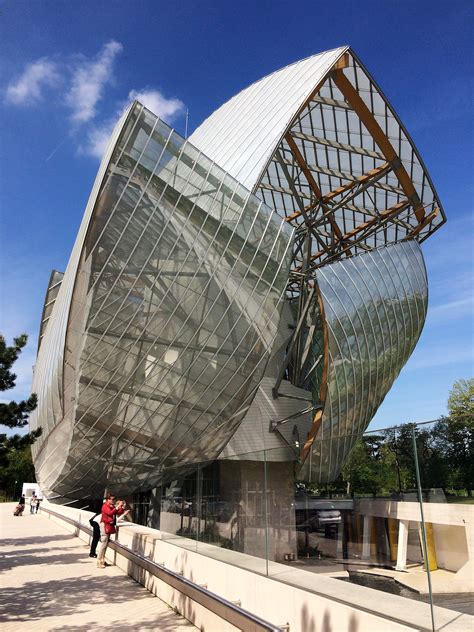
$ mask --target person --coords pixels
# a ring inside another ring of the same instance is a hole
[[[93,532],[91,544],[89,557],[96,558],[98,557],[96,552],[98,542],[99,543],[101,535],[100,530],[101,512],[97,512],[89,521],[89,522],[93,530]]]
[[[39,497],[37,497],[36,502],[36,508],[35,513],[38,513],[40,508],[40,503],[43,499]]]
[[[115,522],[117,516],[122,515],[125,511],[125,502],[121,500],[116,501],[115,495],[109,492],[106,496],[106,499],[102,507],[101,513],[100,532],[100,544],[98,552],[98,559],[97,564],[98,568],[105,568],[105,555],[110,536],[116,533]]]
[[[37,505],[37,499],[36,494],[34,491],[30,499],[30,514],[32,514],[36,513]]]
[[[124,513],[123,513],[117,517],[116,522],[116,526],[119,526],[119,524],[124,523],[128,521],[127,519],[130,513],[130,509],[126,509],[126,506],[124,502],[124,506],[123,504],[125,510]]]
[[[16,507],[13,515],[16,516],[22,516],[25,506],[25,498],[23,494],[22,494],[20,498]]]

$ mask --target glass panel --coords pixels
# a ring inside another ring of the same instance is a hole
[[[162,538],[175,545],[195,550],[204,555],[317,592],[319,585],[337,590],[337,584],[342,581],[420,601],[429,601],[413,438],[414,427],[423,493],[423,505],[428,552],[435,603],[459,612],[472,613],[472,602],[469,593],[456,593],[456,573],[469,563],[468,537],[470,506],[469,458],[459,449],[473,438],[469,420],[456,424],[446,418],[435,422],[394,427],[342,438],[353,443],[354,447],[336,479],[325,483],[295,479],[296,456],[284,448],[240,454],[191,467],[164,471],[164,482],[159,492],[137,497],[135,515],[143,515],[143,504],[152,507],[154,496],[162,499],[152,521],[148,510],[148,525],[162,530]],[[322,452],[329,450],[321,440],[314,450]],[[452,594],[446,594],[445,587],[450,580],[453,586]]]
[[[261,573],[266,573],[267,542],[266,537],[265,474],[265,463],[260,453],[239,455],[238,459],[215,461],[202,469],[201,525],[198,548],[199,553],[220,559],[229,563]]]
[[[434,423],[400,426],[347,438],[355,445],[337,478],[330,482],[296,481],[292,496],[279,495],[286,505],[274,513],[269,512],[269,542],[277,532],[281,547],[278,553],[269,559],[269,575],[298,585],[318,587],[318,580],[311,581],[302,571],[325,577],[326,587],[334,580],[349,582],[416,600],[429,602],[426,556],[429,560],[435,604],[461,612],[472,613],[470,595],[460,593],[455,575],[469,560],[467,543],[468,515],[470,511],[468,490],[461,480],[468,475],[468,461],[453,467],[449,465],[457,441],[459,447],[473,432],[466,423],[457,429],[459,436],[453,437],[453,424],[443,419]],[[417,488],[416,464],[412,432],[415,432],[420,475],[423,486],[423,511],[426,531],[427,557],[423,541],[422,513]],[[313,449],[321,454],[330,449],[321,440]],[[277,460],[277,455],[267,451],[267,464]],[[446,582],[451,582],[453,594],[446,594]],[[282,514],[286,514],[286,525],[281,520]],[[291,576],[284,567],[292,567]]]
[[[320,438],[333,440],[319,445],[320,453],[313,451],[312,458],[305,463],[305,475],[308,480],[324,482],[336,478],[359,433],[364,432],[399,372],[411,354],[421,332],[427,308],[427,283],[421,251],[415,241],[386,246],[378,250],[322,267],[317,270],[317,278],[324,306],[328,335],[329,368],[327,397],[323,411]],[[317,394],[313,392],[314,401],[319,400]]]

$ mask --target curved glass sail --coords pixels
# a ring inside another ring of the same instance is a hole
[[[414,240],[385,247],[323,267],[317,270],[317,279],[323,300],[328,331],[328,348],[329,364],[327,382],[327,393],[319,432],[300,474],[301,478],[326,482],[336,478],[355,441],[367,427],[417,343],[424,324],[427,307],[427,278],[420,246]]]
[[[105,484],[130,492],[156,485],[163,467],[215,458],[240,423],[253,398],[271,352],[278,327],[291,257],[292,229],[247,190],[137,102],[124,123],[94,205],[76,269],[65,340],[64,365],[46,337],[39,353],[51,354],[51,365],[62,371],[61,409],[40,408],[34,424],[45,428],[44,436],[35,448],[35,462],[42,486],[62,497],[87,497],[102,493]],[[68,427],[68,443],[50,441],[63,425]],[[54,312],[48,330],[56,325],[65,314]]]

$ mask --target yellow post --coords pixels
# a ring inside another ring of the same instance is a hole
[[[389,518],[387,519],[388,525],[388,533],[390,553],[390,560],[396,562],[397,558],[398,548],[398,536],[399,522],[397,519]]]
[[[435,542],[434,536],[433,523],[425,523],[426,536],[428,552],[429,566],[429,571],[438,570],[437,562]],[[425,569],[426,567],[426,559],[425,561]]]

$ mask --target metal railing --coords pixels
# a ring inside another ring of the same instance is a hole
[[[156,562],[138,553],[116,541],[110,539],[109,547],[152,575],[170,586],[230,624],[245,632],[289,632],[290,628],[288,624],[278,626],[268,622],[241,607],[238,602],[231,602],[202,586],[194,582]],[[46,507],[42,506],[41,513],[47,513],[73,526],[78,530],[90,535],[92,531],[90,527]]]

